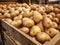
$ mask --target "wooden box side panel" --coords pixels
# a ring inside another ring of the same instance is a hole
[[[16,45],[5,32],[4,34],[4,38],[7,44],[10,45]]]
[[[7,40],[9,39],[13,44],[18,45],[22,45],[22,44],[13,38],[8,32],[4,31],[3,32],[5,40],[5,41],[9,41]],[[9,38],[7,39],[5,38]]]

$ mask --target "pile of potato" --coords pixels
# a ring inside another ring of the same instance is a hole
[[[56,4],[52,5],[40,5],[34,4],[30,5],[32,4],[29,5],[25,3],[21,4],[17,4],[19,3],[15,4],[3,5],[0,5],[0,16],[1,14],[6,18],[5,21],[6,21],[20,30],[25,33],[31,36],[31,37],[35,37],[35,40],[36,38],[39,42],[43,42],[41,43],[51,40],[58,32],[59,34],[60,28],[60,5]]]

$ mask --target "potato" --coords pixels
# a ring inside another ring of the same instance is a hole
[[[12,18],[10,13],[4,13],[4,17],[8,18]]]
[[[43,30],[44,32],[44,26],[43,28],[42,20],[41,22],[36,25],[39,26],[42,32]]]
[[[51,20],[57,23],[59,23],[59,19],[58,18],[54,18]]]
[[[6,9],[7,7],[7,5],[3,5],[3,7],[1,8]]]
[[[36,27],[36,25],[32,27],[30,33],[31,36],[35,36],[42,31],[41,30],[37,25]]]
[[[47,33],[43,32],[39,33],[38,33],[36,37],[38,41],[43,42],[49,41],[51,38]]]
[[[59,30],[57,30],[53,28],[50,28],[45,31],[45,32],[52,37],[54,37],[58,32],[59,34]]]
[[[0,16],[2,16],[2,13],[0,13]]]
[[[53,17],[55,17],[56,16],[54,12],[50,12],[52,13],[48,13]]]
[[[34,25],[34,21],[31,19],[27,18],[23,18],[23,25],[27,27],[32,27]]]
[[[38,12],[42,14],[45,13],[45,8],[46,7],[42,6],[38,8]]]
[[[44,27],[48,28],[51,27],[52,23],[52,22],[49,18],[45,18],[44,17],[43,22]]]
[[[22,12],[22,7],[17,7],[16,9],[20,12]]]
[[[23,15],[25,17],[30,17],[31,15],[29,10],[26,10]]]
[[[25,3],[23,3],[22,6],[26,8],[28,5]]]
[[[10,8],[8,9],[12,12],[15,11],[15,8],[8,7]]]
[[[54,17],[52,15],[48,14],[42,16],[45,18],[49,18],[52,19]]]
[[[20,20],[24,17],[21,15],[14,17],[14,20]]]
[[[2,12],[2,8],[0,8],[0,12]]]
[[[53,6],[49,6],[45,7],[47,13],[49,13],[54,10]]]
[[[31,10],[36,10],[37,7],[34,5],[29,6],[31,7]]]
[[[7,18],[6,20],[5,18],[6,22],[7,22],[11,24],[12,23],[12,19]]]
[[[27,34],[28,32],[29,34],[29,28],[25,27],[20,28],[21,31]]]
[[[9,10],[5,10],[5,13],[9,13]]]
[[[33,20],[37,23],[39,23],[42,19],[43,21],[43,17],[39,12],[35,11],[33,13]]]
[[[59,20],[60,18],[60,14],[58,14],[56,15]]]
[[[22,7],[22,11],[25,11],[26,8],[24,7]]]
[[[56,8],[54,8],[54,12],[56,13],[60,13],[60,9]]]
[[[58,25],[58,29],[60,32],[60,25]]]
[[[22,7],[22,4],[16,3],[17,8],[18,7]]]
[[[12,21],[11,25],[12,25],[18,28],[22,23],[22,21],[20,20],[14,20],[16,21]]]
[[[51,22],[53,23],[51,27],[52,28],[58,28],[58,24],[55,22]]]
[[[13,17],[17,17],[15,16],[19,15],[19,12],[20,11],[16,10],[12,12],[11,15]]]

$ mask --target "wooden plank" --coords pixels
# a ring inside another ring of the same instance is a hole
[[[5,32],[4,34],[4,38],[7,44],[8,45],[16,45]]]
[[[33,38],[19,30],[5,21],[3,20],[1,20],[2,26],[2,27],[8,31],[9,31],[10,35],[11,33],[13,37],[14,38],[20,42],[21,42],[22,45],[43,45],[41,43],[37,41]]]
[[[10,45],[10,41],[11,42],[15,45],[21,45],[21,43],[20,43],[16,40],[9,34],[7,34],[7,33],[3,31],[4,35],[4,38],[7,44]],[[7,39],[6,40],[6,38],[7,38]],[[7,43],[7,41],[8,41],[8,42]]]
[[[6,41],[4,39],[4,45],[8,45]]]

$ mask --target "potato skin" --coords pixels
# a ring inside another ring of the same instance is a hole
[[[58,18],[54,18],[51,20],[57,23],[59,23],[59,19]]]
[[[31,36],[35,36],[42,31],[41,30],[37,25],[36,27],[36,25],[32,27],[30,33]]]
[[[12,19],[7,18],[7,19],[4,20],[11,24],[12,23]]]
[[[58,28],[58,24],[55,22],[51,22],[53,23],[51,27],[52,28]]]
[[[33,20],[37,23],[39,23],[42,19],[43,21],[43,17],[39,12],[35,11],[33,13]]]
[[[44,17],[43,22],[44,27],[48,28],[51,27],[52,23],[51,19],[47,18],[45,18]]]
[[[32,27],[34,25],[34,21],[31,19],[27,18],[23,18],[23,25],[27,27]]]
[[[29,34],[29,28],[25,27],[20,28],[21,31],[27,34],[28,32]]]
[[[45,31],[45,32],[52,37],[54,37],[58,32],[59,34],[59,30],[57,30],[53,28],[50,28]]]
[[[47,33],[43,32],[39,33],[38,33],[36,37],[38,41],[43,42],[49,41],[51,38]]]
[[[14,20],[20,20],[24,17],[21,15],[14,17]]]
[[[22,21],[20,20],[14,20],[16,21],[12,21],[11,25],[12,25],[18,28],[22,23]]]
[[[42,20],[41,22],[36,25],[39,26],[42,32],[44,31],[44,27],[42,23]]]

